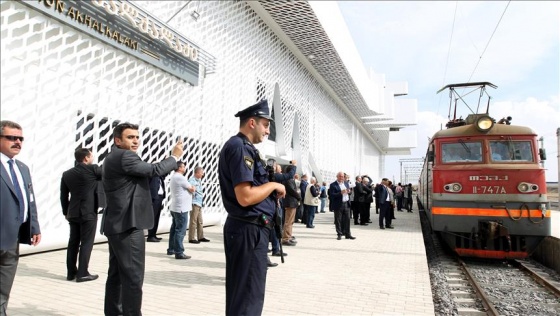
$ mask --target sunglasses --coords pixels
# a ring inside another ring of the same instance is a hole
[[[3,137],[11,141],[16,141],[18,140],[22,142],[24,141],[24,137],[22,136],[3,135],[0,135],[0,137]]]

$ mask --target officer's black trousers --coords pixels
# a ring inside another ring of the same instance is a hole
[[[270,231],[270,229],[250,223],[238,220],[228,217],[224,226],[224,247],[226,258],[226,315],[261,315],[264,302],[267,268],[267,254]]]

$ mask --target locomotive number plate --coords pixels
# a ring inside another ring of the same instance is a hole
[[[506,194],[506,189],[502,186],[486,186],[482,185],[484,186],[473,186],[473,193],[476,194]]]

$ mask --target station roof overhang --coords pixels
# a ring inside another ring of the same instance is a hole
[[[389,136],[387,132],[378,130],[373,126],[368,124],[361,118],[374,117],[379,117],[379,120],[390,120],[390,118],[384,118],[381,113],[374,111],[364,97],[365,91],[354,79],[343,59],[338,52],[310,3],[306,1],[295,1],[280,0],[276,1],[247,1],[248,5],[255,11],[303,65],[325,89],[341,108],[352,120],[357,128],[359,128],[378,149],[382,153],[389,153],[387,146]],[[393,122],[392,126],[403,126]]]

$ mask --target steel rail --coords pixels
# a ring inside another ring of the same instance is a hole
[[[555,294],[557,298],[560,298],[560,288],[551,283],[546,279],[541,276],[535,271],[520,261],[518,260],[512,260],[512,261],[515,266],[523,271],[527,272],[535,281]]]
[[[463,260],[457,258],[458,261],[461,267],[469,281],[474,288],[477,296],[481,301],[486,310],[487,314],[491,316],[500,316],[499,312],[497,311],[494,305],[485,293],[485,291],[481,288],[476,280],[470,272]]]

